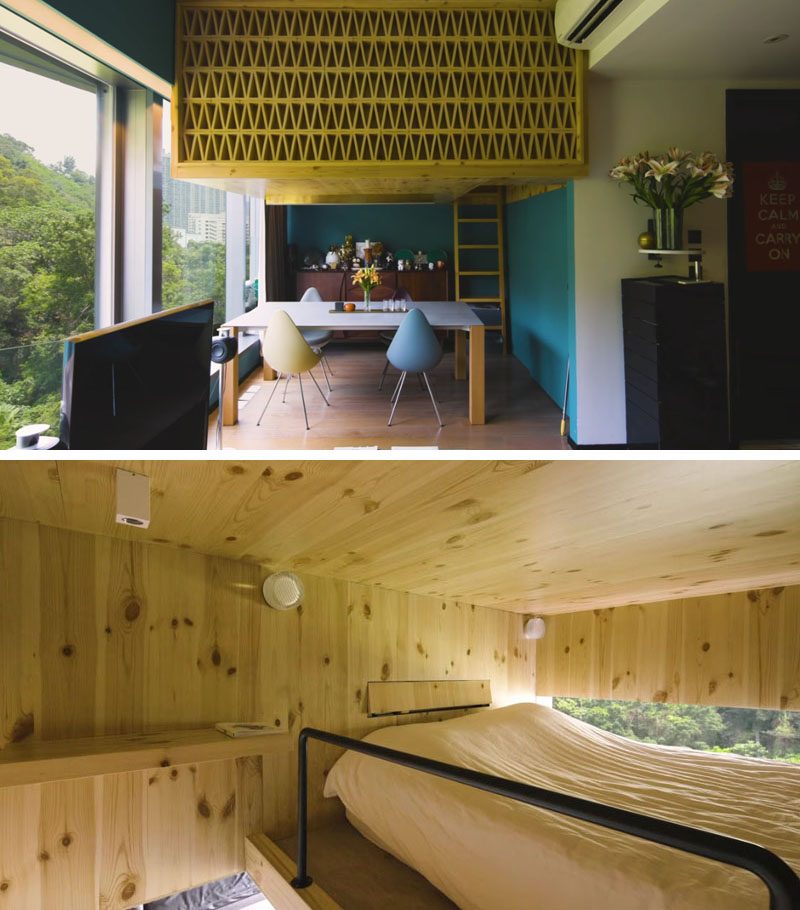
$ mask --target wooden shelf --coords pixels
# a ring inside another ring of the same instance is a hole
[[[699,249],[666,250],[656,249],[640,249],[637,251],[641,254],[650,255],[657,255],[661,256],[668,255],[701,255],[703,251]]]
[[[212,728],[140,734],[129,734],[54,741],[32,741],[9,746],[0,751],[0,788],[150,769],[182,764],[230,759],[244,756],[289,751],[293,748],[292,739],[288,732],[235,739],[228,737]]]

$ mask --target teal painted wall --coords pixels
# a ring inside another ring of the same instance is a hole
[[[564,190],[557,190],[508,205],[506,211],[508,270],[508,290],[513,354],[527,367],[534,379],[558,405],[562,404],[568,356],[571,362],[569,401],[570,434],[574,440],[577,432],[576,393],[573,204],[573,190],[571,182]]]
[[[382,241],[387,249],[409,248],[413,250],[445,249],[452,264],[453,228],[452,204],[385,204],[381,205],[342,205],[290,206],[287,219],[288,241],[297,245],[298,254],[302,258],[304,251],[313,248],[326,252],[332,243],[341,244],[345,234],[351,234],[358,241],[369,239]]]
[[[174,82],[175,0],[48,0],[50,6],[56,9],[170,83]]]

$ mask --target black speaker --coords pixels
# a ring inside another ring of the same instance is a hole
[[[231,336],[217,336],[212,339],[211,350],[211,358],[212,362],[221,364],[229,362],[236,355],[238,348],[238,342],[236,338]]]

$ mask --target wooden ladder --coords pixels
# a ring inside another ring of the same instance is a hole
[[[498,186],[484,186],[465,194],[454,201],[454,256],[455,298],[461,302],[492,306],[499,310],[499,325],[486,325],[487,330],[493,330],[502,332],[504,354],[508,352],[509,343],[507,321],[503,211],[504,197],[503,188]],[[481,279],[481,293],[477,293],[469,287],[475,284],[474,279]],[[487,225],[483,228],[462,230],[462,225]],[[492,285],[485,294],[487,284]]]

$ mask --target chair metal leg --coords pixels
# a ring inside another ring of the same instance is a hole
[[[283,397],[283,403],[286,403],[286,396],[290,379],[292,378],[292,374],[288,374],[286,379],[286,383],[284,388]]]
[[[330,375],[335,375],[331,365],[326,356],[323,348],[321,351],[322,356],[322,360]]]
[[[378,388],[379,392],[382,390],[389,366],[390,365],[388,359],[387,359],[383,370]]]
[[[308,422],[307,412],[306,407],[303,390],[302,383],[302,379],[301,374],[298,373],[298,380],[300,387],[301,398],[303,406],[305,421],[306,429],[310,430]]]
[[[418,382],[419,382],[420,389],[424,391],[425,387],[423,383],[422,376],[420,373],[417,373]]]
[[[278,387],[281,378],[275,380],[273,388],[257,422],[257,426],[260,426],[261,421]],[[288,384],[288,378],[287,381]]]
[[[394,402],[401,384],[401,382],[405,373],[401,372],[389,402]]]
[[[397,392],[387,425],[391,427],[392,422],[399,399],[407,373],[404,371],[401,375],[398,385]]]
[[[325,395],[315,377],[313,373],[309,369],[309,374],[314,382],[314,383],[323,399],[325,401],[326,405],[330,406],[330,402]]]
[[[421,374],[424,378],[433,406],[438,422],[440,427],[444,426],[443,425],[433,392],[426,372]]]
[[[329,393],[333,391],[325,364],[325,358],[323,354],[320,360],[320,364],[322,368],[323,374],[329,390]]]

